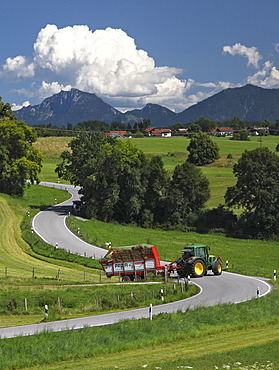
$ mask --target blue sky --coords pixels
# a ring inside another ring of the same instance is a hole
[[[24,105],[40,103],[44,98],[73,87],[96,94],[115,107],[123,111],[134,108],[141,108],[148,103],[160,104],[178,112],[226,88],[240,86],[250,83],[266,88],[279,88],[279,0],[255,0],[170,0],[54,0],[15,0],[1,5],[0,92],[3,101],[8,102],[18,108]]]

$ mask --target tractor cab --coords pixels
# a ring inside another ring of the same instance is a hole
[[[206,261],[208,260],[209,254],[209,247],[202,245],[192,245],[194,246],[190,246],[184,247],[182,256],[185,261],[198,257],[203,259]]]

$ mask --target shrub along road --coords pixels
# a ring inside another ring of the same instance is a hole
[[[195,308],[199,306],[211,306],[224,303],[237,303],[251,299],[256,297],[258,292],[260,297],[269,293],[272,287],[262,279],[224,272],[221,276],[208,275],[202,278],[192,280],[200,289],[199,294],[190,298],[180,301],[167,304],[158,305],[153,307],[153,314],[177,312]],[[99,258],[105,254],[106,250],[89,244],[84,242],[71,232],[66,226],[65,220],[71,208],[72,201],[78,199],[78,188],[68,185],[63,185],[51,183],[44,183],[41,185],[60,187],[67,190],[73,196],[70,200],[54,206],[38,214],[33,221],[33,228],[44,240],[53,245],[58,243],[58,247],[83,255]],[[44,323],[14,327],[0,329],[0,337],[12,337],[24,335],[30,335],[45,331],[58,331],[70,329],[79,329],[84,327],[99,326],[111,324],[127,319],[134,319],[147,318],[149,315],[149,308],[142,308],[133,310],[94,316]]]

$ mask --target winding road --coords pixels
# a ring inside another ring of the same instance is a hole
[[[238,303],[249,300],[257,296],[262,297],[270,292],[271,286],[263,279],[224,272],[221,276],[208,275],[202,278],[192,279],[192,282],[199,287],[199,293],[195,296],[179,301],[167,304],[158,305],[153,307],[153,314],[177,312],[179,310],[183,312],[189,309],[193,309],[199,306],[211,306],[224,303]],[[41,183],[41,185],[60,188],[68,191],[73,196],[68,200],[41,212],[33,219],[33,228],[38,235],[47,242],[53,245],[88,257],[99,258],[105,254],[106,250],[89,244],[81,240],[67,228],[65,220],[71,209],[72,201],[79,199],[78,188],[70,185],[64,185],[53,183]],[[115,323],[127,319],[149,318],[149,307],[114,313],[80,318],[29,325],[6,328],[0,329],[0,338],[31,335],[45,331],[60,331],[70,329],[79,329],[85,327],[102,326]]]

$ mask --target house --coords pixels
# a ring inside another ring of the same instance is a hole
[[[227,127],[218,127],[218,126],[214,128],[211,132],[212,135],[219,135],[223,136],[228,135],[232,135],[234,133],[234,129]]]
[[[186,128],[179,128],[177,131],[177,135],[180,136],[187,136],[188,134],[188,129]]]
[[[111,131],[108,133],[104,135],[107,136],[119,138],[123,138],[125,137],[124,135],[128,132],[126,131]]]
[[[152,129],[153,130],[155,129],[153,128],[147,128],[143,130],[149,135],[147,136],[151,136]]]
[[[263,136],[269,133],[269,127],[258,127],[252,126],[254,127],[247,127],[247,132],[248,130],[249,134],[256,136],[260,136],[259,135]]]
[[[150,136],[153,137],[171,137],[172,135],[172,131],[169,129],[157,129],[155,128],[150,131]]]

